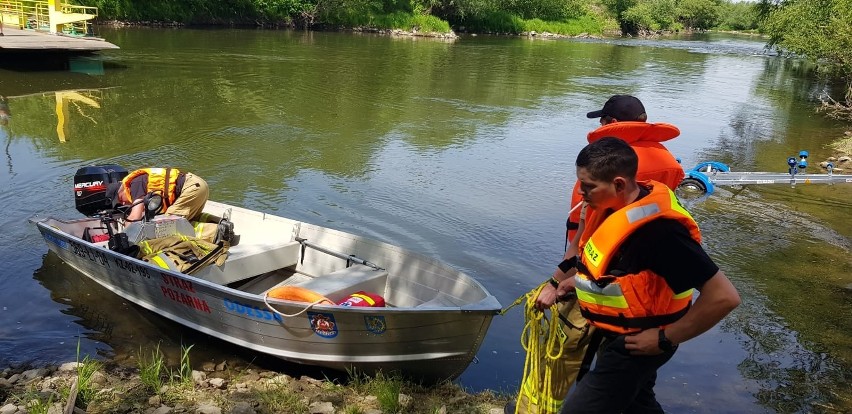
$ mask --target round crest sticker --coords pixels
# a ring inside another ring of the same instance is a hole
[[[377,335],[381,335],[385,332],[387,328],[384,316],[366,316],[364,317],[366,329],[370,332]]]
[[[327,313],[307,312],[307,316],[309,320],[312,330],[319,336],[325,338],[335,338],[338,334],[338,329],[333,314]]]

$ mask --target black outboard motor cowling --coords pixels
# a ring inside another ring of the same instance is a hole
[[[121,181],[129,173],[126,169],[118,165],[111,165],[91,166],[83,167],[78,169],[74,177],[74,193],[76,209],[85,216],[92,216],[104,210],[108,210],[113,208],[112,201],[106,197],[107,188],[109,184]]]

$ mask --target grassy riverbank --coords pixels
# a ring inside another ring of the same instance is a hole
[[[193,370],[189,362],[189,352],[187,348],[180,366],[171,368],[164,365],[158,350],[139,353],[137,367],[130,368],[86,358],[57,367],[7,368],[0,372],[0,412],[5,414],[22,413],[59,413],[74,407],[88,413],[242,413],[329,413],[361,414],[398,413],[472,413],[501,414],[508,397],[487,392],[472,394],[451,383],[424,386],[407,381],[398,376],[379,374],[370,377],[351,373],[345,384],[327,380],[303,377],[297,379],[285,374],[248,367],[237,369],[224,364],[204,363],[200,370]]]

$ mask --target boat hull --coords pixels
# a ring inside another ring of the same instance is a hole
[[[474,358],[494,315],[501,307],[490,294],[470,305],[371,308],[315,305],[306,309],[308,304],[266,299],[262,296],[192,276],[156,267],[146,262],[117,253],[64,232],[54,218],[33,220],[51,250],[72,267],[120,297],[185,326],[237,345],[294,362],[345,371],[354,369],[363,372],[395,372],[429,381],[451,379],[460,375]],[[390,250],[394,255],[405,254],[401,263],[425,259],[394,247]],[[372,249],[385,246],[381,243],[372,242]],[[395,284],[405,284],[407,280],[396,280]]]

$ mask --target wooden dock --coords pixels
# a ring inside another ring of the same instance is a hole
[[[4,25],[3,30],[4,36],[0,37],[0,53],[5,51],[30,52],[46,52],[50,51],[59,52],[76,52],[80,53],[114,49],[119,49],[119,47],[100,38],[92,37],[80,37],[49,33],[27,29],[21,29]]]

